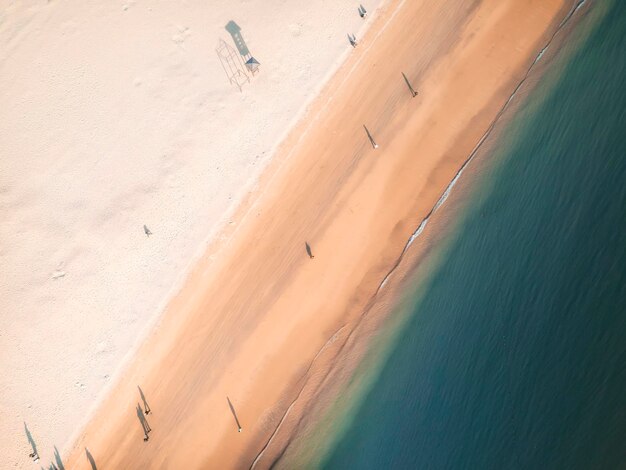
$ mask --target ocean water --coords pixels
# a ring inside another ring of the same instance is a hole
[[[329,469],[626,469],[626,2],[604,0],[601,9],[608,9],[566,57],[555,60],[556,70],[550,70],[509,125],[486,180],[477,182],[463,209],[464,216],[440,254],[440,261],[429,277],[428,288],[409,302],[410,312],[384,364],[320,466]]]

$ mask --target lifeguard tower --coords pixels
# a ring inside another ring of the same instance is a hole
[[[230,34],[239,53],[245,62],[245,66],[249,72],[253,75],[258,71],[260,64],[251,54],[247,45],[241,33],[241,29],[238,24],[231,20],[227,24],[225,28]]]

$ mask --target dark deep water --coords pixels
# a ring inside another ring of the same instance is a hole
[[[380,469],[384,468],[447,469],[626,469],[626,2],[617,0],[605,5],[609,10],[567,58],[555,61],[551,86],[544,91],[541,84],[509,125],[506,148],[498,148],[497,166],[489,173],[489,184],[478,183],[463,211],[468,215],[458,227],[431,279],[427,293],[412,303],[412,315],[394,345],[388,361],[359,406],[352,424],[333,446],[322,467],[332,469]]]

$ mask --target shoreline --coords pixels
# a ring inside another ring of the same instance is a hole
[[[578,24],[590,11],[594,2],[578,0],[540,51],[524,76],[475,148],[446,188],[431,210],[408,240],[396,263],[387,274],[365,310],[352,326],[344,325],[334,334],[333,338],[346,329],[348,334],[339,348],[328,361],[321,381],[313,377],[313,384],[305,383],[283,416],[279,425],[250,467],[259,468],[289,468],[294,465],[320,465],[337,439],[350,425],[345,423],[338,431],[330,431],[330,421],[350,422],[351,410],[357,407],[393,347],[393,339],[407,320],[405,302],[412,292],[427,290],[427,278],[437,264],[442,243],[447,243],[450,231],[461,223],[464,199],[471,191],[482,172],[496,164],[494,153],[510,123],[553,63]],[[315,387],[315,398],[303,404],[297,403],[307,387]],[[315,357],[306,373],[314,376],[318,358],[330,344],[330,339]],[[283,422],[297,420],[295,428],[281,434]],[[276,437],[282,449],[273,448]]]
[[[163,319],[159,321],[160,325],[162,321],[164,322],[163,327],[167,327],[175,325],[178,327],[171,330],[168,338],[163,338],[163,335],[161,335],[160,342],[160,347],[159,345],[160,350],[159,353],[156,358],[150,358],[146,360],[146,358],[144,358],[145,362],[146,362],[152,365],[151,368],[149,365],[148,369],[155,368],[157,363],[158,365],[161,361],[158,359],[167,357],[169,353],[169,352],[175,348],[176,347],[175,342],[176,337],[178,336],[180,331],[183,326],[182,325],[176,325],[176,324],[176,322],[173,323],[167,319],[163,320]],[[349,188],[347,192],[343,189],[342,188],[339,194],[343,194],[344,199],[345,198],[349,198],[353,191],[355,191],[356,183],[354,180],[355,179],[353,175],[352,174],[352,170],[359,171],[360,171],[361,176],[365,176],[366,174],[369,178],[370,173],[371,175],[371,170],[369,171],[368,172],[369,168],[362,169],[363,165],[358,166],[353,168],[353,164],[349,164],[347,169],[351,170],[350,172],[350,176],[346,176],[347,180],[353,181],[351,182],[345,183]],[[171,310],[176,310],[177,308],[176,304],[181,303],[179,311],[183,311],[184,312],[188,307],[189,309],[189,302],[193,301],[195,299],[191,299],[187,298],[188,299],[179,299],[175,300],[172,304]],[[218,272],[221,270],[219,268],[215,268],[213,275],[209,274],[209,277],[213,278],[212,280],[216,282],[217,282],[216,272]],[[302,275],[301,274],[303,268],[299,267],[300,263],[296,262],[296,267],[298,275]],[[320,239],[325,239],[323,238],[327,236],[325,232],[327,228],[323,228],[325,229],[322,229],[322,234],[319,235]],[[277,170],[276,174],[280,174],[285,172],[288,170],[284,170],[282,167]],[[258,207],[262,208],[263,207],[260,203],[258,206],[254,205],[257,203],[252,203],[250,207],[251,209],[257,207]],[[272,243],[266,240],[264,246],[271,248]],[[251,326],[253,332],[259,332],[258,327]],[[260,197],[265,201],[266,201],[268,197],[262,194],[258,196]],[[203,278],[208,275],[206,274],[208,273],[201,273],[203,274],[198,274],[199,277]],[[289,162],[287,158],[285,159],[287,162],[288,166],[293,166],[293,163]],[[139,357],[135,357],[135,361],[140,362],[141,362],[141,358]],[[326,219],[322,218],[321,221],[326,223],[330,222]],[[389,136],[389,131],[386,132],[388,133],[382,133],[383,136]],[[152,337],[156,334],[153,332],[148,336]],[[219,327],[220,325],[219,320],[218,322],[214,324]],[[232,348],[235,346],[228,346],[227,344],[227,350],[228,348]],[[246,347],[246,343],[239,347]],[[369,162],[370,165],[375,165],[375,163]],[[329,318],[330,323],[333,323],[333,320]],[[233,348],[232,352],[237,353],[235,348],[234,350]],[[142,347],[140,347],[140,352],[143,347],[147,347],[145,345]],[[387,169],[388,175],[386,176],[389,176],[389,170],[391,169]],[[203,279],[203,281],[209,281],[209,279]],[[225,422],[226,420],[227,419],[223,419],[220,421]],[[397,239],[399,234],[396,234],[395,237]],[[139,458],[144,458],[145,456],[144,457],[140,456],[136,457]],[[357,161],[356,163],[357,165],[361,162]],[[259,241],[264,241],[261,239],[256,239]],[[397,146],[393,149],[398,150]],[[112,424],[108,423],[107,423],[109,427]],[[278,265],[279,267],[281,263],[279,261]],[[299,142],[294,145],[298,146]],[[395,251],[395,248],[391,250],[391,251]],[[318,245],[323,247],[323,244]],[[283,340],[286,340],[286,337],[284,337]],[[125,401],[125,398],[120,401]],[[93,447],[89,446],[90,450]],[[405,223],[404,225],[410,225],[406,223]],[[257,235],[255,235],[255,237],[260,237]],[[294,255],[296,254],[294,253],[289,253]],[[320,258],[321,257],[317,257],[316,260]],[[213,319],[214,321],[220,319]],[[396,131],[398,132],[402,132],[401,129],[400,131]],[[315,186],[311,186],[312,189]],[[272,200],[271,196],[269,200]],[[317,245],[315,245],[315,248],[317,248]],[[182,426],[183,424],[184,423],[179,424]],[[106,431],[106,425],[104,430]],[[371,279],[369,282],[372,283]],[[349,96],[349,92],[345,92],[348,93]],[[250,214],[253,212],[249,212]],[[195,275],[195,273],[191,275]],[[285,282],[287,281],[283,281],[281,282]],[[251,334],[253,333],[249,333],[247,334]],[[182,450],[179,452],[183,452]],[[390,174],[393,174],[393,170],[392,173]],[[365,171],[365,173],[362,172]],[[345,174],[348,175],[348,173]],[[276,200],[275,197],[274,200]],[[336,214],[335,217],[337,217]],[[336,237],[335,240],[337,240]],[[374,277],[376,277],[375,274]],[[193,423],[192,426],[194,426]],[[94,455],[96,455],[95,452]],[[271,177],[270,180],[272,179]],[[346,187],[345,185],[344,188]],[[405,228],[404,226],[403,229]],[[151,339],[150,337],[149,340]],[[311,349],[310,347],[309,350]],[[246,356],[249,357],[251,356]],[[268,380],[270,379],[265,379]],[[158,400],[158,395],[157,398]],[[187,423],[190,424],[192,423]],[[101,429],[102,431],[102,426]]]

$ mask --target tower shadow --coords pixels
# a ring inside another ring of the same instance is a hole
[[[26,423],[24,421],[24,427],[27,439],[32,448],[32,453],[28,455],[36,461],[39,460],[39,455],[38,453],[36,444],[28,428]]]
[[[86,456],[91,466],[92,470],[97,470],[97,467],[94,459],[88,448],[85,448]]]
[[[242,430],[240,423],[236,414],[236,412],[232,403],[229,398],[228,396],[227,398],[228,404],[236,422],[237,428],[238,428],[238,432],[241,432]]]
[[[151,428],[148,423],[143,411],[139,403],[138,403],[136,407],[136,413],[142,427],[142,429],[144,433],[144,441],[147,441],[149,438],[148,434],[151,432]]]
[[[238,24],[231,20],[227,24],[225,27],[226,30],[231,36],[237,49],[242,57],[244,57],[247,61],[251,56],[249,50],[241,34],[241,29]]]
[[[305,241],[305,248],[308,256],[312,259],[314,258],[314,254],[313,256],[312,251],[310,246],[307,241],[306,243]]]
[[[56,446],[54,446],[54,456],[56,463],[57,468],[60,470],[65,470],[65,468],[63,463],[59,452]]]
[[[138,385],[137,387],[139,391],[142,402],[143,402],[145,415],[148,415],[151,411],[151,410],[147,402],[144,394],[142,390]]]

